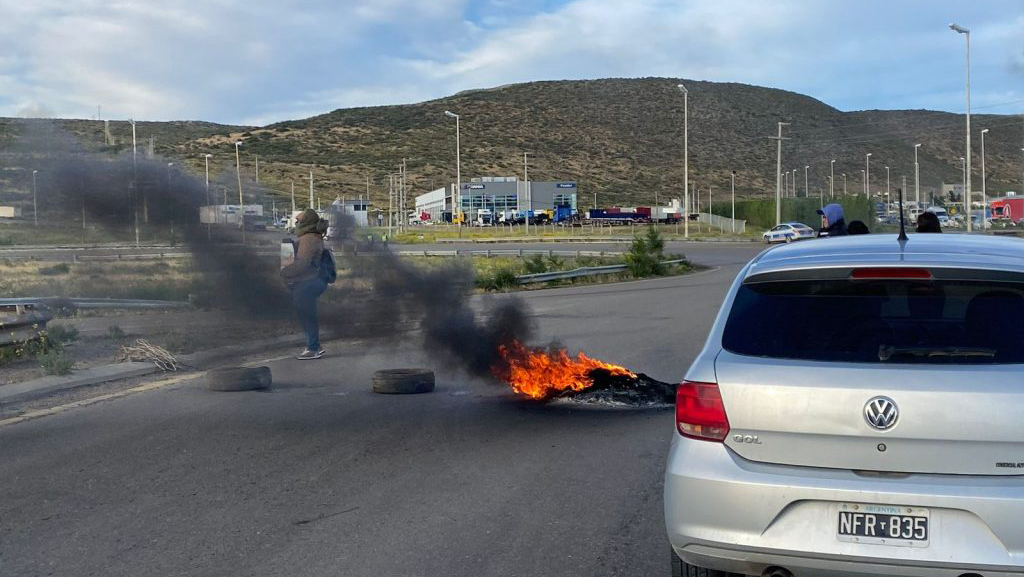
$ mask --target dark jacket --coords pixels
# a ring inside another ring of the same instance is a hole
[[[843,236],[848,235],[848,232],[845,220],[841,219],[831,224],[827,227],[821,229],[817,232],[819,237],[826,237]]]
[[[309,232],[298,237],[295,259],[293,263],[281,269],[280,273],[282,278],[289,284],[301,282],[312,279],[317,278],[319,274],[319,267],[324,247],[322,235],[316,232]]]

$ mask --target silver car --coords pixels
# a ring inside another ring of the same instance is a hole
[[[665,472],[664,505],[674,575],[720,577],[735,575],[806,576],[969,576],[1024,575],[1024,240],[977,235],[916,234],[901,243],[892,235],[858,235],[766,249],[742,270],[728,292],[704,348],[678,388],[675,432]]]

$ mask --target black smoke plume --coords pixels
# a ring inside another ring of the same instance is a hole
[[[237,186],[220,184],[235,182],[234,174],[217,176],[209,192],[204,181],[181,169],[180,163],[123,151],[119,156],[83,151],[74,138],[55,130],[48,122],[31,120],[21,141],[29,145],[16,156],[27,174],[36,168],[42,174],[39,213],[56,222],[75,220],[80,216],[128,240],[155,228],[172,231],[192,254],[197,278],[195,301],[202,306],[222,310],[247,320],[266,319],[291,323],[292,310],[288,291],[277,275],[278,259],[265,253],[277,253],[277,243],[258,246],[251,240],[243,246],[238,231],[222,225],[210,227],[199,224],[199,206],[222,203],[226,193],[229,205],[238,201]],[[424,350],[475,376],[487,376],[500,361],[498,345],[514,340],[526,343],[531,333],[529,310],[516,298],[483,299],[478,310],[473,307],[474,274],[467,264],[455,262],[431,269],[418,266],[393,254],[386,245],[368,241],[345,215],[335,211],[324,215],[341,228],[344,248],[338,252],[339,263],[349,271],[321,298],[320,317],[323,330],[348,337],[372,337],[396,343],[417,328]],[[243,184],[243,190],[259,192],[252,182]],[[246,203],[258,202],[247,192]]]

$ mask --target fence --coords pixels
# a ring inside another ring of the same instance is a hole
[[[734,219],[718,215],[706,213],[699,213],[697,221],[718,228],[724,232],[740,234],[745,233],[746,220]]]

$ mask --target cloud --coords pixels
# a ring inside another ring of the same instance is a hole
[[[954,19],[972,29],[972,82],[979,95],[1024,100],[1019,78],[1024,66],[1020,43],[1024,12],[1019,0],[994,0],[967,6],[955,0],[851,3],[841,0],[752,2],[745,0],[402,0],[354,1],[310,0],[299,5],[261,0],[213,0],[201,6],[143,0],[122,0],[114,4],[100,0],[0,0],[0,115],[11,115],[30,106],[42,106],[58,116],[90,117],[99,103],[108,117],[158,119],[201,119],[232,123],[263,123],[321,113],[340,107],[406,103],[444,96],[458,91],[532,80],[662,76],[759,84],[806,93],[842,109],[935,107],[954,111],[961,110],[963,42],[945,26]]]

